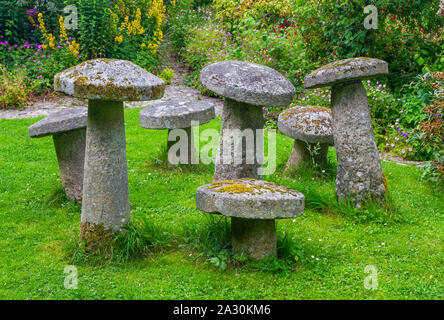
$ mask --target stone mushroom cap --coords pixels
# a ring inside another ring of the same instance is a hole
[[[305,199],[304,194],[274,183],[251,179],[239,179],[237,180],[223,181],[201,187],[197,190],[196,203],[198,209],[208,213],[219,213],[225,216],[249,219],[281,219],[297,217],[303,215]]]
[[[61,133],[79,129],[87,127],[87,118],[88,108],[70,108],[52,114],[48,116],[40,121],[29,127],[28,131],[31,138],[38,138],[59,133]]]
[[[268,67],[252,63],[236,61],[224,61],[207,66],[202,70],[200,79],[203,86],[221,96],[237,101],[253,105],[262,106],[285,106],[291,103],[296,91],[292,83],[281,74],[275,70]]]
[[[388,67],[388,63],[382,60],[376,59],[359,57],[361,58],[352,58],[331,63],[324,66],[316,70],[307,76],[304,81],[305,88],[318,88],[327,86],[331,86],[342,83],[352,81],[366,80],[382,76],[388,75],[389,72]]]
[[[174,100],[172,101],[160,103],[144,108],[140,113],[140,125],[145,128],[150,129],[172,129],[187,128],[191,127],[193,121],[198,121],[200,125],[207,123],[215,118],[215,108],[213,104],[206,102],[194,100],[192,101],[184,101]]]
[[[333,145],[334,143],[332,131],[332,111],[328,108],[312,106],[296,106],[286,110],[280,114],[278,121],[278,128],[285,135],[294,139],[304,141],[308,143],[319,143]]]
[[[96,100],[125,101],[141,101],[158,99],[162,97],[165,89],[165,85],[164,81],[129,61],[112,59],[97,59],[84,62],[76,66],[57,74],[54,81],[54,89],[74,97]]]

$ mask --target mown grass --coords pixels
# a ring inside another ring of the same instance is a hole
[[[0,298],[5,299],[440,299],[444,298],[443,274],[443,193],[432,185],[420,181],[420,169],[383,162],[383,166],[390,186],[392,208],[388,214],[374,208],[360,213],[336,202],[334,192],[335,159],[334,150],[330,150],[330,169],[324,174],[315,175],[303,170],[283,174],[283,168],[292,148],[292,140],[278,134],[278,173],[266,178],[301,191],[306,195],[306,212],[295,220],[278,221],[279,250],[285,257],[277,261],[253,263],[229,255],[229,223],[218,216],[210,216],[195,209],[195,192],[198,187],[212,181],[213,166],[198,166],[192,169],[166,169],[162,167],[167,132],[141,129],[138,124],[138,109],[126,110],[126,123],[131,210],[135,225],[147,245],[142,256],[135,259],[90,260],[76,249],[81,209],[76,204],[67,202],[61,185],[52,138],[30,140],[26,129],[38,119],[0,120]],[[64,289],[64,268],[72,263],[79,269],[78,290]],[[366,265],[374,265],[378,270],[378,290],[367,290],[364,286]],[[217,119],[200,128],[219,128],[221,122]],[[217,261],[226,263],[226,268],[217,267]]]

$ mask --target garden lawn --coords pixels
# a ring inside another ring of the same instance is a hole
[[[56,157],[51,137],[30,140],[27,128],[39,119],[11,120],[0,120],[0,299],[440,299],[444,299],[443,262],[444,203],[442,191],[420,180],[420,169],[383,162],[393,203],[397,213],[394,217],[360,214],[356,215],[336,204],[334,193],[334,172],[314,178],[306,174],[283,175],[282,169],[291,151],[292,140],[278,133],[278,172],[268,179],[302,191],[306,196],[307,207],[302,217],[278,222],[278,237],[282,240],[285,235],[297,252],[292,268],[280,272],[260,269],[256,264],[230,262],[224,271],[210,263],[205,238],[196,236],[207,233],[209,238],[216,237],[211,230],[218,228],[219,217],[213,218],[195,209],[195,192],[198,187],[212,181],[213,166],[199,166],[193,170],[164,169],[161,164],[166,143],[167,132],[142,129],[138,123],[138,109],[125,110],[130,194],[132,214],[135,221],[144,221],[145,237],[153,237],[153,250],[142,258],[127,262],[75,263],[79,273],[78,290],[64,289],[64,268],[71,264],[80,224],[81,207],[66,201],[63,195]],[[368,290],[364,287],[365,269],[370,264],[378,269],[378,290]],[[220,120],[216,119],[200,128],[220,128]],[[329,155],[334,167],[334,148]]]

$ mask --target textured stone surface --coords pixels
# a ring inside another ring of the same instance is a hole
[[[333,86],[332,93],[333,119],[333,132],[338,161],[338,169],[336,181],[336,191],[338,200],[344,200],[349,196],[355,199],[355,203],[358,207],[362,199],[371,196],[375,198],[384,199],[386,195],[383,172],[373,131],[369,107],[365,89],[362,83],[360,81],[351,83]]]
[[[82,201],[83,191],[83,181],[86,135],[86,127],[72,131],[63,133],[58,133],[53,135],[54,144],[55,146],[62,183],[68,199],[80,202]]]
[[[299,192],[274,183],[251,179],[237,179],[239,180],[223,181],[208,185],[203,186],[198,189],[196,198],[197,208],[208,213],[219,213],[229,217],[234,217],[248,219],[266,219],[264,220],[291,218],[297,217],[303,214],[304,206],[304,195]]]
[[[275,219],[292,218],[297,217],[303,214],[305,198],[301,193],[274,183],[251,179],[237,179],[239,180],[224,181],[200,187],[197,191],[196,200],[197,208],[208,213],[220,213],[231,218],[232,240],[233,251],[238,254],[243,253],[256,259],[262,259],[269,256],[277,256]]]
[[[55,90],[62,92],[75,97],[96,100],[131,101],[136,101],[151,100],[160,98],[164,95],[165,85],[164,81],[131,62],[123,60],[107,59],[97,59],[84,62],[60,73],[55,76],[54,83]]]
[[[327,165],[328,144],[310,144],[300,140],[295,140],[293,148],[289,159],[287,162],[287,168],[297,167],[304,163],[311,165],[315,164],[324,169]]]
[[[205,124],[214,119],[215,115],[214,105],[207,102],[202,102],[197,100],[191,101],[186,101],[174,100],[171,101],[153,105],[145,108],[140,112],[140,125],[145,128],[152,129],[174,129],[191,127],[192,121],[197,121],[201,124]]]
[[[353,58],[339,61],[328,64],[316,70],[305,78],[304,83],[306,88],[317,88],[327,86],[333,86],[333,85],[345,82],[370,79],[386,75],[388,75],[388,63],[382,60],[370,58]]]
[[[295,94],[295,89],[291,82],[281,74],[275,70],[268,67],[256,64],[236,61],[223,61],[208,66],[201,71],[201,83],[208,89],[224,97],[237,101],[253,105],[264,106],[285,106],[290,104]]]
[[[84,172],[85,145],[87,118],[87,108],[69,108],[52,114],[28,128],[29,134],[32,138],[37,138],[52,135],[58,160],[59,169],[63,185],[68,199],[82,202],[83,170]]]
[[[275,220],[262,220],[252,219],[232,218],[231,228],[232,236],[232,246],[234,254],[245,254],[256,259],[262,259],[271,256],[277,257],[277,248],[276,225]]]
[[[214,181],[229,180],[241,178],[261,178],[257,171],[262,167],[263,151],[263,134],[264,120],[261,107],[256,106],[234,101],[226,98],[224,106],[222,117],[221,133],[219,141],[219,147],[216,159]],[[243,133],[250,138],[248,143],[243,142],[245,139],[240,138]],[[236,161],[237,157],[241,161]]]
[[[29,135],[33,138],[37,138],[46,136],[70,131],[83,128],[86,128],[87,120],[87,108],[70,108],[55,113],[48,116],[40,121],[29,127]]]
[[[309,106],[297,106],[288,109],[281,113],[278,120],[278,127],[281,132],[295,140],[294,146],[290,157],[287,163],[287,168],[301,165],[303,162],[314,163],[324,168],[327,163],[328,146],[334,144],[332,132],[332,118],[331,109],[321,107]]]
[[[96,228],[85,226],[100,226],[105,230],[116,232],[129,221],[130,211],[128,181],[123,102],[117,102],[94,100],[90,100],[89,103],[86,146],[83,199],[82,208],[82,226],[81,235],[86,242],[100,241],[90,230],[96,230]]]
[[[331,109],[321,107],[307,106],[297,106],[288,109],[281,113],[278,120],[278,126],[280,131],[287,136],[297,140],[304,141],[308,143],[320,143],[332,145],[334,144],[332,130],[332,114]]]

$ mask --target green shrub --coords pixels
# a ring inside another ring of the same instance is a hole
[[[174,70],[170,69],[171,68],[166,68],[159,74],[157,76],[165,81],[165,82],[168,86],[171,82],[171,78],[172,80],[174,76],[175,75]]]
[[[24,71],[20,70],[16,72],[8,72],[6,68],[5,68],[0,65],[0,109],[16,109],[25,106],[30,90],[28,87],[28,82],[25,75]]]

